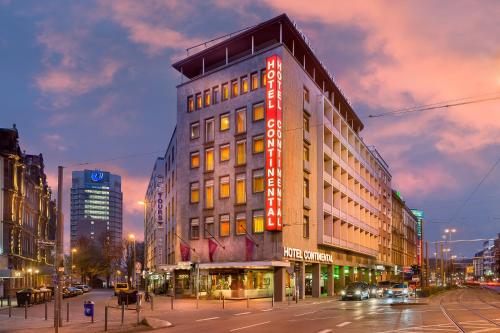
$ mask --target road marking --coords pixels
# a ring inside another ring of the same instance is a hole
[[[271,322],[272,321],[268,321],[264,322],[251,325],[246,326],[233,329],[230,330],[230,332],[241,330],[257,326],[267,324]]]
[[[220,318],[221,317],[208,317],[210,318],[206,318],[195,320],[198,322],[212,320]]]
[[[351,324],[351,322],[344,322],[335,326],[339,327],[343,327],[347,325]]]
[[[297,317],[309,314],[315,313],[317,311],[312,311],[310,312],[303,313],[301,314],[297,314],[293,316]]]
[[[244,312],[235,314],[233,315],[237,316],[249,314],[252,312]]]
[[[271,308],[269,309],[265,309],[261,310],[262,312],[266,312],[274,310],[275,309]]]
[[[353,319],[358,320],[364,319],[364,316],[360,316]]]
[[[317,333],[330,333],[333,331],[330,329],[324,329],[326,330],[322,330]]]

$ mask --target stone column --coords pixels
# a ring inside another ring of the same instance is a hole
[[[334,294],[334,266],[330,264],[328,265],[327,266],[327,295],[329,296],[333,296]]]
[[[316,263],[312,265],[312,296],[315,297],[320,297],[321,293],[320,278],[321,280],[321,264]]]
[[[345,288],[345,277],[344,266],[339,266],[339,288],[341,289]]]
[[[349,275],[350,283],[357,281],[356,276],[354,272],[354,267],[349,267]]]
[[[299,267],[299,271],[297,276],[297,280],[299,291],[299,299],[304,299],[305,297],[305,265],[303,262],[299,262],[301,263],[298,263]]]
[[[274,272],[274,295],[275,301],[280,302],[284,302],[286,299],[286,269],[283,267],[275,267]]]

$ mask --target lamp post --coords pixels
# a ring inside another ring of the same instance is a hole
[[[135,235],[133,234],[129,234],[129,240],[132,241],[133,247],[133,257],[132,262],[133,276],[132,274],[133,280],[133,284],[135,290],[136,287],[136,270],[135,266],[136,258],[136,250]]]
[[[448,234],[448,241],[447,252],[451,252],[451,240],[452,234],[456,232],[457,230],[454,228],[446,228],[444,231],[447,236]],[[448,254],[447,255],[447,264],[446,269],[449,276],[449,271],[448,258],[451,254],[452,253]],[[453,284],[453,282],[451,279],[451,284]]]
[[[73,284],[73,270],[75,266],[73,263],[74,257],[73,259],[75,252],[76,254],[77,250],[76,248],[72,248],[71,251],[71,270],[70,279],[70,283]]]
[[[39,287],[38,286],[38,278],[39,270],[37,269],[33,272],[35,272],[35,288]]]

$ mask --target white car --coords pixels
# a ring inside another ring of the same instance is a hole
[[[399,283],[401,284],[396,284],[392,286],[389,292],[389,296],[396,297],[408,297],[409,293],[409,290],[408,285],[404,284],[405,283]]]

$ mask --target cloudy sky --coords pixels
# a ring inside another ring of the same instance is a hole
[[[393,187],[401,191],[409,206],[424,209],[426,216],[425,237],[432,241],[441,237],[443,229],[449,225],[458,228],[455,238],[462,239],[494,237],[500,230],[500,166],[493,171],[467,203],[463,203],[500,155],[500,100],[394,117],[368,118],[369,114],[472,96],[482,96],[500,93],[500,4],[496,1],[302,1],[282,0],[228,1],[216,0],[198,1],[18,1],[0,0],[0,127],[9,127],[15,122],[20,132],[22,149],[30,153],[43,153],[51,186],[55,189],[57,165],[72,165],[82,162],[98,162],[88,167],[106,169],[120,174],[123,180],[125,229],[142,234],[142,207],[136,203],[142,199],[155,158],[164,151],[175,123],[175,87],[181,80],[170,64],[184,55],[186,47],[254,24],[285,12],[294,20],[310,39],[319,57],[336,77],[366,125],[362,135],[366,142],[376,145],[390,166],[393,177]],[[457,254],[470,255],[481,245],[457,246]],[[69,200],[70,171],[76,167],[69,167],[66,174],[65,201]],[[65,215],[69,224],[69,209],[66,204]],[[135,156],[124,159],[113,158],[129,155]]]

